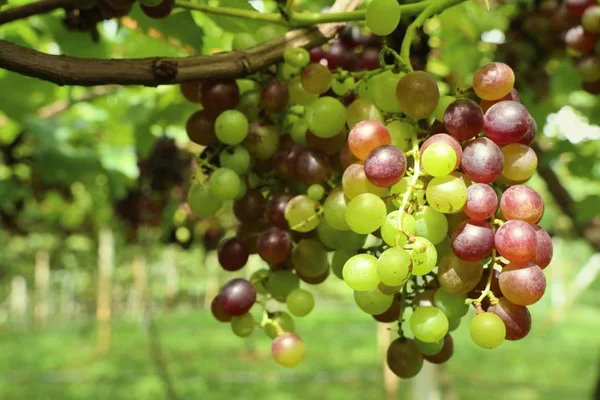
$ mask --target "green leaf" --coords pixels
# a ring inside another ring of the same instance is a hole
[[[600,203],[600,195],[590,195],[578,203],[575,210],[576,214],[576,224],[582,224],[587,222],[598,215],[598,206]]]

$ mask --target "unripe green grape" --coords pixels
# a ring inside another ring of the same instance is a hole
[[[254,122],[249,126],[248,135],[241,144],[249,151],[251,155],[260,160],[266,160],[270,158],[275,154],[279,147],[279,140],[280,136],[278,130],[275,126],[262,122]]]
[[[212,195],[223,201],[234,200],[240,191],[241,183],[239,177],[236,172],[228,168],[219,168],[213,172],[208,182],[209,189]]]
[[[332,82],[331,87],[334,93],[338,96],[342,97],[349,93],[353,90],[355,86],[355,82],[353,77],[348,77],[341,81],[334,79]]]
[[[232,330],[237,336],[244,337],[250,336],[254,330],[255,326],[255,322],[254,318],[249,312],[240,316],[236,316],[232,317],[231,322],[230,321]]]
[[[444,114],[449,105],[457,99],[453,96],[441,96],[439,100],[438,104],[433,114],[436,120],[443,123],[444,119]]]
[[[319,95],[326,92],[331,87],[332,81],[332,72],[325,66],[318,63],[311,63],[302,70],[301,79],[301,83],[303,87],[307,92]]]
[[[343,269],[346,262],[352,257],[357,254],[355,250],[351,250],[339,249],[334,252],[331,264],[332,271],[336,277],[343,280]]]
[[[411,178],[407,177],[404,177],[397,183],[390,188],[390,195],[395,195],[392,199],[392,204],[399,208],[402,204],[403,198],[410,185]],[[415,185],[423,186],[424,184],[423,180],[418,179]]]
[[[220,153],[219,157],[220,165],[225,168],[229,168],[238,174],[241,175],[245,174],[250,168],[251,158],[249,153],[244,147],[240,146],[236,146],[234,147],[226,148]]]
[[[320,97],[318,96],[320,95],[311,93],[305,90],[301,83],[299,78],[294,78],[288,83],[288,87],[289,97],[290,104],[307,106],[311,104]]]
[[[221,207],[222,205],[222,201],[211,194],[207,187],[200,183],[192,185],[188,193],[187,202],[192,212],[199,218],[208,218],[214,216]]]
[[[291,199],[286,206],[284,214],[287,221],[291,229],[301,232],[308,232],[314,229],[319,225],[320,221],[318,217],[317,212],[319,205],[317,202],[304,195],[298,195]]]
[[[270,274],[265,286],[269,292],[272,296],[278,299],[285,299],[288,294],[293,290],[299,287],[299,278],[292,271],[286,270],[278,270],[280,271],[275,271]]]
[[[343,279],[350,288],[356,291],[363,291],[370,290],[377,287],[379,280],[377,272],[377,258],[369,254],[359,254],[348,259],[343,268]]]
[[[301,118],[301,120],[295,123],[292,127],[290,131],[290,136],[294,142],[301,145],[306,146],[306,135],[308,128],[305,120]]]
[[[266,281],[267,281],[270,274],[270,270],[266,269],[259,269],[250,276],[249,280],[255,287],[258,294],[267,294],[268,292],[265,286]]]
[[[215,133],[218,139],[225,144],[234,145],[241,143],[247,137],[249,124],[247,119],[243,113],[237,110],[226,110],[218,116],[215,122]]]
[[[386,218],[387,210],[384,201],[379,197],[370,193],[364,193],[352,199],[347,207],[345,216],[346,222],[352,231],[361,234],[365,234],[373,232],[381,227]]]
[[[416,339],[429,343],[436,342],[443,339],[448,332],[448,319],[441,310],[436,307],[427,306],[425,307],[420,307],[415,310],[410,318],[410,327]]]
[[[366,313],[372,315],[378,315],[388,310],[391,306],[393,302],[394,296],[384,294],[377,287],[370,290],[364,291],[354,291],[354,297],[355,301],[359,308]]]
[[[334,190],[327,198],[323,206],[325,220],[335,229],[345,231],[351,229],[346,222],[345,217],[347,206],[346,198],[342,190]]]
[[[368,6],[366,12],[366,18],[365,20],[368,27],[374,34],[381,36],[385,36],[391,34],[399,24],[401,15],[401,8],[396,0],[373,0]]]
[[[411,247],[408,251],[411,257],[413,264],[412,274],[420,276],[427,274],[433,270],[437,262],[437,251],[434,245],[427,239],[420,237],[416,237],[415,242],[411,243]]]
[[[415,344],[417,348],[423,355],[432,356],[438,354],[442,350],[444,343],[444,339],[434,342],[429,343],[425,342],[415,339]]]
[[[386,217],[381,229],[381,236],[385,243],[391,246],[401,246],[408,242],[408,236],[413,236],[416,232],[416,227],[414,218],[409,214],[404,213],[402,217],[402,233],[399,229],[399,211],[396,210],[389,213]]]
[[[305,316],[311,312],[314,307],[314,296],[309,292],[305,290],[301,289],[295,289],[287,296],[286,300],[286,304],[291,314],[295,316],[301,317]]]
[[[434,295],[434,305],[444,312],[449,320],[462,318],[468,312],[469,306],[465,302],[467,295],[452,294],[446,291],[442,288],[438,288]]]
[[[292,253],[292,263],[297,272],[306,277],[315,278],[324,274],[329,267],[329,263],[326,249],[320,241],[311,239],[302,239],[295,247]]]
[[[261,110],[260,107],[260,93],[255,90],[251,90],[246,92],[241,95],[237,109],[241,111],[246,117],[249,122],[256,122],[259,118]]]
[[[422,71],[416,71],[405,74],[399,81],[396,90],[396,94],[401,110],[410,118],[416,120],[426,118],[434,112],[439,102],[439,90],[436,81],[429,73]]]
[[[363,98],[359,98],[351,103],[348,108],[347,113],[347,123],[349,128],[351,128],[359,122],[366,120],[371,120],[381,122],[385,121],[381,112],[377,107],[372,100]]]
[[[256,38],[251,34],[246,32],[242,32],[235,35],[232,42],[232,50],[243,50],[248,49],[257,45],[258,43]]]
[[[273,25],[262,25],[256,32],[256,38],[259,43],[263,43],[274,39],[280,36],[283,36],[286,32],[286,28],[280,27]]]
[[[315,201],[319,201],[323,198],[325,191],[324,187],[322,185],[318,184],[314,184],[310,186],[309,187],[307,193],[308,197]]]
[[[339,248],[351,251],[355,251],[364,247],[365,242],[367,238],[367,235],[359,234],[349,230],[347,231],[340,231],[339,236],[340,241],[338,244]]]
[[[482,348],[491,349],[498,347],[504,340],[506,335],[506,326],[499,316],[490,312],[483,312],[475,316],[471,322],[470,329],[470,334],[473,341]]]
[[[386,112],[400,113],[401,109],[396,98],[396,88],[399,80],[403,77],[403,73],[396,74],[391,71],[386,71],[375,76],[369,80],[369,88],[373,100],[378,108]]]
[[[378,277],[383,284],[390,286],[401,286],[411,277],[412,261],[408,252],[400,247],[391,247],[383,252],[378,259],[377,264]]]
[[[271,318],[271,320],[266,323],[263,329],[266,335],[272,339],[275,339],[278,335],[278,331],[277,326],[284,332],[295,332],[295,322],[291,315],[287,313],[282,311],[277,311]]]
[[[343,104],[335,98],[326,96],[320,98],[308,106],[305,117],[308,129],[315,135],[321,138],[330,138],[338,135],[345,125],[347,116],[347,111]]]
[[[502,176],[510,180],[518,182],[527,180],[533,175],[537,167],[538,160],[534,151],[529,147],[525,145],[517,143],[513,143],[503,147],[502,151],[504,159],[504,165],[502,171]]]
[[[423,168],[429,175],[436,177],[442,177],[451,173],[455,168],[457,160],[457,156],[455,151],[452,147],[445,143],[437,142],[426,148],[421,157],[421,160]]]
[[[397,147],[404,152],[411,150],[412,146],[411,140],[417,137],[417,130],[415,125],[399,120],[394,120],[386,125],[391,137],[392,145]]]
[[[310,61],[310,56],[309,52],[305,49],[301,47],[295,48],[289,48],[284,51],[283,56],[285,63],[297,68],[302,68],[306,66]]]
[[[448,331],[451,332],[455,331],[460,325],[461,321],[462,321],[461,318],[453,318],[449,319],[449,327]]]
[[[247,192],[247,185],[244,180],[240,179],[240,187],[239,191],[234,200],[239,200],[244,197]]]
[[[464,182],[459,177],[452,175],[448,175],[446,176],[433,178],[429,183],[426,190],[426,198],[429,205],[436,210],[445,214],[456,213],[462,210],[467,200],[467,188]]]
[[[415,235],[426,238],[435,245],[437,245],[444,240],[448,232],[448,222],[446,217],[443,213],[439,212],[428,206],[424,206],[413,214],[415,225]]]
[[[326,220],[323,220],[316,229],[317,234],[317,238],[321,241],[324,246],[330,249],[338,249],[340,245],[341,240],[342,232],[337,230],[330,225]]]

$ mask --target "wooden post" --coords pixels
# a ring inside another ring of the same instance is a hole
[[[21,327],[24,325],[27,308],[27,286],[25,278],[22,276],[15,276],[11,281],[10,304],[10,308],[11,320],[16,326]]]
[[[441,392],[440,394],[436,365],[425,361],[421,370],[417,376],[412,379],[412,400],[436,400],[441,398]]]
[[[49,255],[47,251],[37,251],[35,258],[35,274],[34,272],[35,288],[34,319],[36,326],[41,327],[46,324],[49,311],[49,290],[50,274]]]
[[[168,310],[172,309],[176,304],[179,293],[179,276],[177,266],[177,248],[173,245],[165,247],[163,259],[165,279],[165,303]]]
[[[148,278],[147,275],[145,257],[138,251],[133,260],[134,286],[132,306],[131,310],[132,312],[132,316],[142,318],[144,317],[145,313],[147,294],[147,283]]]
[[[380,354],[382,355],[382,369],[384,385],[387,400],[395,400],[397,396],[399,384],[399,380],[393,372],[389,368],[387,365],[386,356],[388,347],[392,341],[392,329],[395,324],[390,324],[378,323],[378,342]]]
[[[101,228],[99,235],[98,262],[99,271],[98,280],[97,305],[98,339],[98,352],[103,353],[110,351],[111,341],[111,327],[112,293],[112,279],[114,268],[114,239],[112,230],[109,228]]]

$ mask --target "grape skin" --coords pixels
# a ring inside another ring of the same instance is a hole
[[[531,126],[531,117],[526,109],[522,104],[512,101],[502,101],[491,106],[486,113],[484,117],[484,130],[487,136],[498,145],[502,146],[511,143],[516,143],[526,135]]]
[[[498,252],[501,256],[514,263],[523,264],[532,259],[535,254],[537,245],[536,234],[531,225],[523,221],[517,220],[511,220],[506,222],[497,229],[495,236],[495,245]]]
[[[416,71],[405,74],[398,82],[396,90],[396,96],[402,111],[410,118],[416,120],[428,117],[435,111],[439,101],[439,90],[436,81],[429,73],[422,71]]]
[[[522,185],[515,185],[507,189],[503,194],[501,198],[500,205],[501,211],[505,219],[510,220],[515,219],[522,220],[531,224],[535,224],[542,216],[544,209],[544,204],[542,198],[536,191],[529,187]]]
[[[407,163],[406,157],[402,151],[395,147],[390,145],[384,145],[376,148],[371,152],[365,161],[364,167],[365,173],[370,182],[381,187],[390,187],[397,183],[404,175],[406,171]]]
[[[263,260],[270,264],[277,264],[283,262],[287,257],[291,249],[291,243],[286,231],[276,227],[271,227],[260,235],[257,242],[257,247],[258,253]]]
[[[302,239],[294,248],[292,254],[292,264],[297,271],[308,278],[315,278],[320,276],[329,269],[329,263],[327,255],[327,250],[321,242],[313,239]]]
[[[382,198],[387,192],[387,188],[378,187],[370,182],[365,173],[363,164],[356,163],[349,166],[344,172],[342,179],[342,183],[343,191],[346,196],[350,200],[361,194],[368,193],[372,193]]]
[[[467,188],[467,200],[464,209],[464,213],[471,218],[477,220],[484,220],[488,219],[494,215],[498,206],[498,198],[494,189],[487,184],[474,183]]]
[[[353,127],[349,133],[348,140],[348,144],[351,151],[359,160],[365,160],[372,151],[379,146],[391,144],[391,137],[386,127],[381,122],[370,120],[366,120],[358,123]]]
[[[516,341],[524,338],[530,331],[532,322],[531,315],[527,307],[514,304],[505,298],[500,298],[498,304],[489,307],[488,311],[498,315],[503,321],[506,328],[506,340]]]
[[[475,316],[473,320],[471,321],[470,332],[471,337],[475,343],[482,348],[491,349],[498,347],[504,340],[506,335],[506,328],[501,318],[495,314],[488,312],[484,312]]]
[[[233,316],[239,316],[248,312],[256,300],[256,291],[254,286],[248,281],[244,279],[233,279],[226,284],[221,290],[219,294],[219,306],[226,314]]]
[[[458,99],[449,105],[444,114],[443,123],[449,134],[459,140],[467,140],[476,136],[483,128],[483,113],[480,106],[472,100],[468,99]]]
[[[544,294],[546,287],[546,280],[543,271],[535,264],[530,262],[523,265],[519,265],[515,263],[511,263],[504,267],[499,277],[500,288],[505,298],[511,302],[518,305],[525,306],[536,303]]]
[[[460,179],[452,175],[441,177],[437,177],[431,180],[426,190],[426,196],[428,204],[437,211],[444,213],[455,213],[461,211],[467,199],[467,189],[465,183]]]
[[[485,65],[477,70],[473,77],[472,86],[475,92],[481,99],[488,100],[496,100],[501,98],[508,94],[514,86],[515,78],[513,70],[506,64],[498,62],[493,62]]]
[[[355,301],[359,308],[364,312],[371,315],[378,315],[389,309],[393,303],[394,297],[383,293],[376,287],[372,289],[364,291],[354,291],[354,297]]]
[[[436,307],[420,307],[414,311],[410,319],[410,326],[415,338],[428,343],[440,341],[447,333],[449,325],[448,324],[448,319],[442,311]]]
[[[476,139],[468,144],[463,151],[461,166],[464,173],[473,181],[479,183],[493,183],[502,173],[505,162],[503,152],[496,144],[489,139],[481,137]]]
[[[440,364],[444,363],[450,359],[453,354],[454,347],[452,338],[450,334],[446,334],[443,340],[443,346],[441,350],[437,354],[433,355],[424,355],[424,359],[431,363],[436,364]],[[448,329],[451,331],[454,329]]]
[[[390,345],[387,351],[386,358],[386,362],[391,371],[400,378],[406,379],[411,378],[417,375],[421,369],[423,364],[423,356],[418,350],[413,340],[404,338],[396,338]]]
[[[359,254],[348,259],[344,265],[343,270],[343,279],[349,287],[356,291],[364,291],[376,288],[379,282],[379,278],[377,274],[377,258],[368,254]]]
[[[446,134],[435,134],[427,139],[421,146],[420,153],[422,163],[422,156],[427,148],[431,145],[437,143],[443,143],[447,144],[453,148],[456,154],[456,163],[453,169],[456,169],[460,164],[462,160],[463,152],[462,148],[459,142],[451,136]]]
[[[502,176],[512,181],[518,182],[528,180],[536,170],[538,161],[535,152],[528,146],[521,144],[511,144],[502,148],[502,152],[504,161],[504,165],[502,171]]]
[[[483,265],[479,261],[471,262],[467,262],[460,259],[453,253],[445,255],[440,261],[438,268],[438,280],[441,287],[448,292],[452,294],[465,294],[475,288],[483,275]]]
[[[308,185],[317,184],[322,184],[326,183],[330,176],[333,169],[333,164],[328,156],[320,152],[309,149],[305,149],[299,153],[296,162],[296,168],[295,168],[297,177],[303,182]]]
[[[249,250],[247,245],[243,241],[236,237],[232,237],[224,241],[219,245],[218,252],[218,260],[223,269],[227,271],[237,271],[244,267],[248,260],[249,256]]]
[[[490,223],[486,221],[479,221],[470,219],[460,224],[453,232],[451,238],[451,244],[453,252],[461,259],[465,261],[477,261],[489,256],[494,246],[494,232]]]
[[[371,99],[361,98],[354,101],[348,106],[347,119],[347,124],[349,128],[353,128],[356,124],[362,121],[368,120],[375,121],[383,123],[384,119],[381,112]]]
[[[272,344],[272,354],[274,359],[278,364],[289,368],[293,368],[303,360],[306,352],[305,345],[301,338],[294,333],[289,332],[275,338]]]
[[[548,233],[544,229],[537,225],[533,225],[536,235],[536,252],[534,256],[531,261],[542,269],[546,268],[549,265],[553,255],[553,246],[552,241]]]
[[[374,0],[367,6],[365,21],[370,30],[377,35],[384,36],[391,34],[395,29],[397,27],[400,20],[401,13],[401,9],[396,0]]]

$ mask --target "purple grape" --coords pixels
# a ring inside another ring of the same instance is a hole
[[[472,100],[464,98],[462,99],[457,99],[448,106],[444,114],[444,126],[449,134],[459,140],[468,140],[478,135],[483,128],[483,113],[480,106]]]
[[[277,227],[271,227],[260,235],[257,242],[258,255],[269,264],[277,264],[283,262],[289,254],[291,249],[291,244],[290,239],[285,231]]]
[[[265,200],[262,194],[257,189],[248,189],[245,195],[240,199],[234,202],[233,210],[235,215],[240,222],[249,223],[258,221],[263,215],[265,211]]]
[[[221,290],[219,295],[218,306],[227,314],[233,316],[239,316],[247,313],[254,304],[256,300],[256,291],[254,285],[246,279],[233,279],[226,284]]]
[[[460,224],[453,232],[451,238],[451,246],[454,253],[457,257],[465,261],[477,261],[489,256],[494,246],[494,232],[490,223],[486,221],[479,221],[470,219]]]
[[[487,184],[478,183],[474,183],[467,188],[467,200],[463,210],[466,215],[475,220],[484,220],[488,219],[494,215],[498,206],[498,198],[494,189]]]
[[[536,252],[537,244],[536,233],[532,226],[526,222],[518,220],[511,220],[506,222],[496,231],[495,238],[495,245],[497,250],[501,256],[514,263],[523,264],[532,259]]]
[[[473,181],[479,183],[489,183],[493,182],[501,175],[504,164],[504,158],[501,149],[493,142],[487,138],[482,137],[476,139],[471,142],[464,148],[461,165],[463,172]]]
[[[299,155],[304,151],[304,147],[294,143],[291,147],[285,148],[280,148],[274,157],[274,165],[275,173],[282,179],[288,181],[292,181],[297,178],[296,169],[296,162]]]
[[[260,107],[267,111],[279,112],[284,110],[287,107],[289,99],[289,94],[287,86],[284,83],[277,79],[273,79],[266,83],[263,88],[260,95]]]
[[[286,229],[290,226],[285,218],[285,208],[288,202],[291,200],[292,196],[286,193],[282,193],[273,195],[267,204],[266,210],[267,214],[267,218],[270,224],[282,229]]]
[[[244,267],[248,260],[249,254],[248,246],[239,237],[231,237],[220,244],[218,251],[218,256],[219,262],[223,268],[228,271],[236,271]]]
[[[400,181],[406,172],[407,164],[407,159],[403,152],[396,147],[391,145],[384,145],[376,148],[371,152],[365,161],[364,168],[366,176],[371,183],[380,187],[390,187]]]
[[[218,295],[212,300],[211,305],[211,312],[215,318],[216,319],[221,322],[228,322],[231,320],[232,316],[228,314],[223,310],[221,302],[220,295]]]
[[[530,128],[532,119],[526,108],[520,103],[513,101],[503,101],[491,106],[484,116],[484,130],[487,136],[493,141],[500,146],[517,142],[525,136]]]
[[[553,255],[553,246],[551,238],[547,232],[544,229],[537,225],[533,225],[534,230],[536,234],[536,241],[537,245],[535,254],[531,261],[535,264],[539,266],[542,270],[547,267],[550,263]]]
[[[523,144],[529,146],[533,141],[534,140],[537,133],[537,125],[536,121],[532,118],[531,119],[531,124],[526,134],[517,143]]]
[[[208,114],[216,116],[226,110],[235,108],[238,104],[240,98],[239,89],[234,79],[214,79],[205,81],[201,84],[201,96],[200,96],[204,109]]]
[[[326,183],[331,175],[333,168],[333,164],[330,158],[324,154],[310,149],[306,149],[298,155],[296,162],[296,174],[301,181],[308,185]]]

